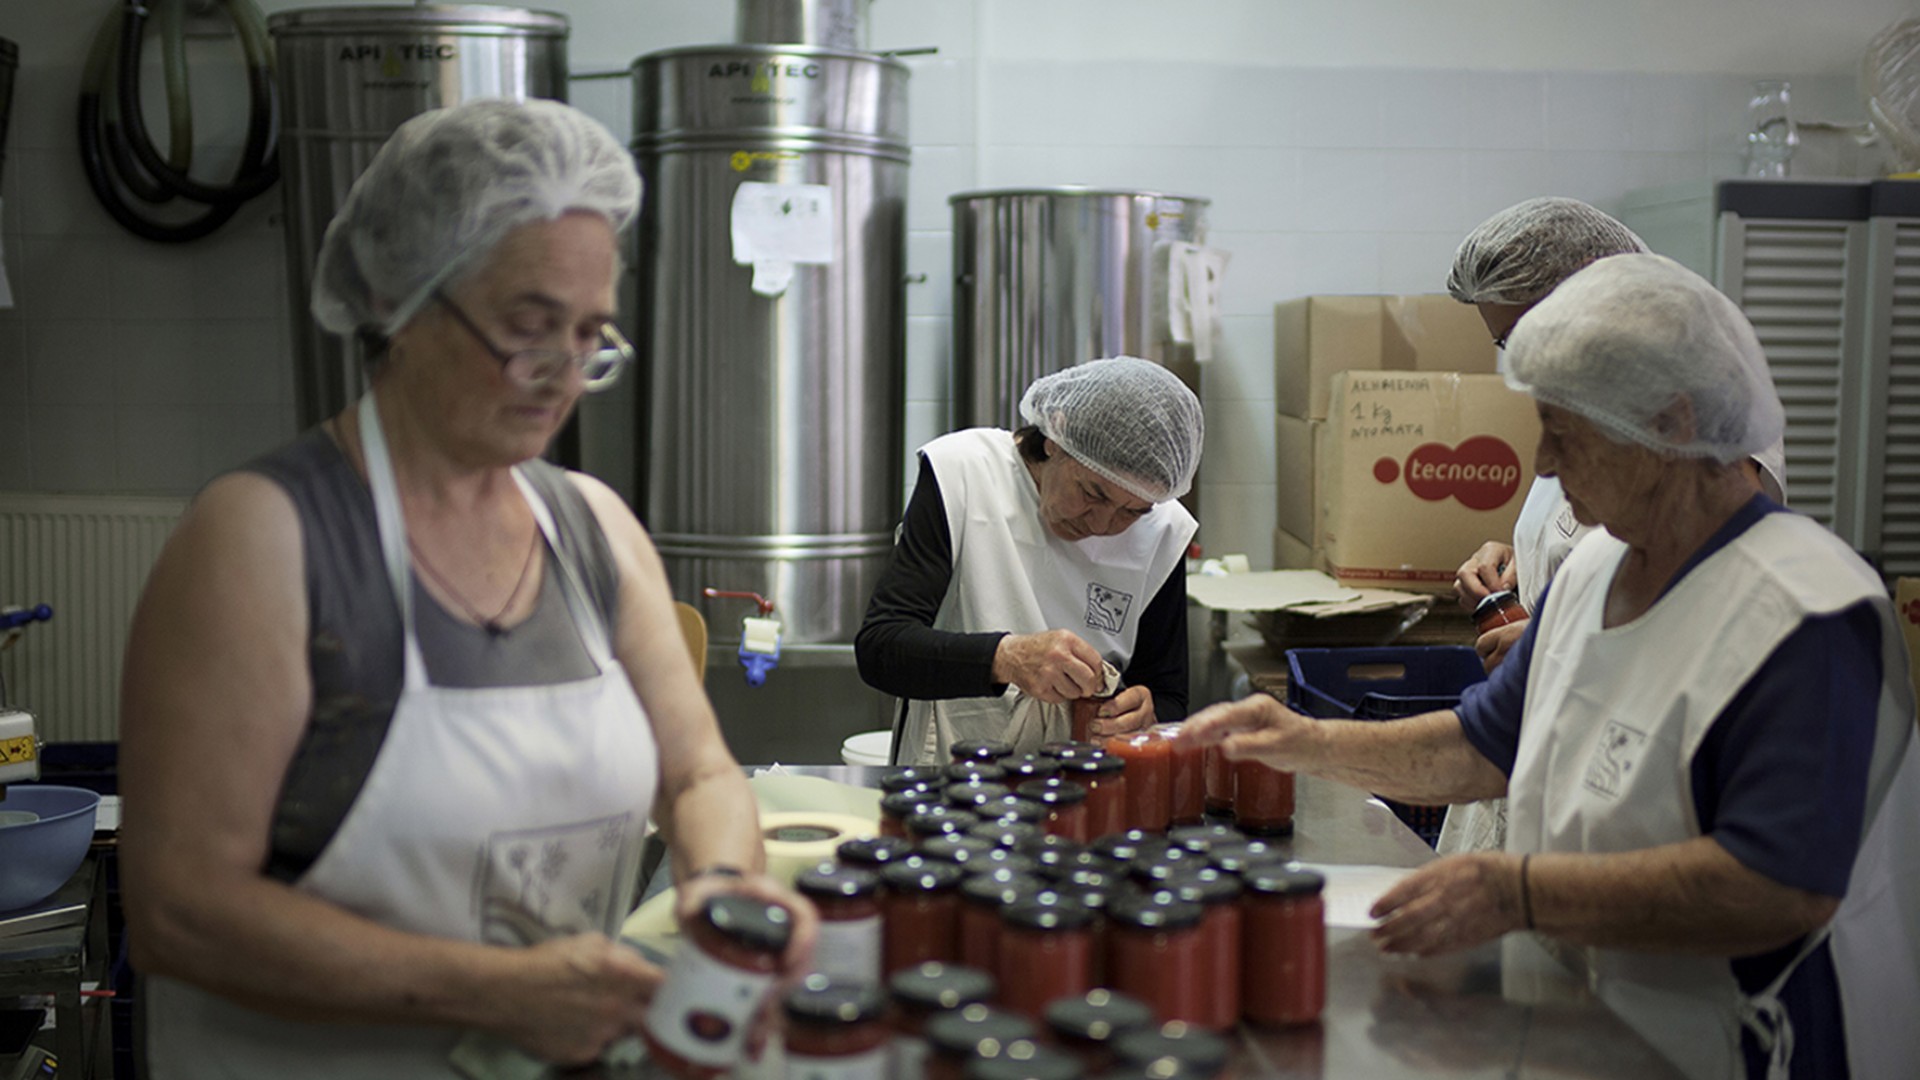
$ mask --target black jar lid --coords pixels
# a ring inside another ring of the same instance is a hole
[[[963,868],[970,874],[974,874],[1002,870],[1037,876],[1042,872],[1039,864],[1032,858],[1004,848],[995,848],[983,858],[964,864]]]
[[[919,850],[923,856],[969,867],[976,861],[984,861],[989,854],[997,850],[990,841],[952,833],[928,837],[920,843]]]
[[[1128,890],[1115,893],[1109,896],[1105,909],[1109,918],[1120,925],[1145,930],[1181,930],[1198,926],[1204,913],[1200,904],[1180,899],[1169,892],[1161,891],[1152,893]]]
[[[1085,929],[1093,923],[1094,910],[1069,895],[1056,895],[1045,898],[1023,899],[1007,905],[1000,911],[1003,924],[1021,929],[1048,932],[1061,932]]]
[[[1230,1056],[1230,1045],[1224,1038],[1180,1021],[1170,1021],[1156,1028],[1148,1027],[1123,1032],[1112,1041],[1114,1056],[1120,1064],[1128,1066],[1154,1066],[1157,1072],[1166,1071],[1178,1076],[1214,1077],[1226,1069]],[[1160,1070],[1162,1063],[1169,1068]]]
[[[1257,870],[1278,865],[1288,861],[1288,855],[1277,846],[1257,839],[1250,839],[1234,844],[1215,845],[1207,854],[1209,864],[1223,871],[1244,876]]]
[[[1259,895],[1302,896],[1319,894],[1324,887],[1325,879],[1321,874],[1312,871],[1276,865],[1241,875],[1246,890]]]
[[[1044,828],[1032,822],[1012,820],[986,820],[968,830],[967,835],[988,840],[998,846],[1016,851],[1021,843],[1034,837],[1044,835]]]
[[[1097,988],[1080,997],[1059,999],[1047,1005],[1044,1018],[1052,1031],[1065,1038],[1083,1042],[1104,1043],[1129,1030],[1152,1026],[1155,1016],[1150,1006],[1135,998],[1104,988]]]
[[[989,1043],[995,1053],[1016,1041],[1035,1039],[1038,1030],[1031,1021],[1018,1014],[975,1003],[938,1014],[928,1020],[925,1027],[925,1036],[936,1052],[951,1057],[965,1059],[974,1057]]]
[[[957,808],[971,810],[976,806],[1002,800],[1013,794],[1013,790],[1004,784],[995,782],[949,783],[943,790],[946,805]]]
[[[785,907],[738,893],[725,893],[710,898],[702,905],[701,915],[705,922],[727,939],[757,951],[774,953],[785,951],[792,933],[792,915]]]
[[[995,871],[988,873],[972,875],[961,884],[961,893],[968,901],[999,908],[1036,896],[1048,888],[1048,883],[1036,876],[1008,871]]]
[[[1187,850],[1202,853],[1210,852],[1216,845],[1236,844],[1246,841],[1246,835],[1230,825],[1217,823],[1178,826],[1169,830],[1166,837],[1170,842]]]
[[[1088,756],[1105,754],[1104,749],[1097,743],[1084,741],[1062,740],[1045,743],[1041,746],[1040,752],[1063,762]]]
[[[1179,898],[1209,906],[1237,901],[1243,892],[1243,885],[1238,877],[1210,867],[1206,867],[1196,870],[1189,870],[1165,880],[1159,886]]]
[[[876,868],[891,862],[906,858],[913,854],[915,849],[912,842],[902,837],[869,837],[845,841],[836,848],[836,857],[843,864],[872,868]]]
[[[1088,796],[1086,787],[1074,781],[1054,777],[1047,779],[1036,779],[1023,782],[1016,789],[1019,796],[1050,806],[1067,807],[1082,804]]]
[[[1062,774],[1077,776],[1086,776],[1096,780],[1124,773],[1126,761],[1116,755],[1108,754],[1103,751],[1096,752],[1062,760],[1061,765]]]
[[[879,789],[887,794],[917,788],[938,788],[946,783],[944,768],[940,766],[892,766],[883,770],[879,777]]]
[[[1061,763],[1057,758],[1043,754],[1026,754],[1001,760],[1000,765],[1008,771],[1010,783],[1046,779],[1060,773]]]
[[[973,811],[985,821],[1014,821],[1026,823],[1037,823],[1046,816],[1047,810],[1044,805],[1017,795],[1011,795],[1003,799],[979,805]]]
[[[905,827],[910,836],[921,839],[942,835],[961,834],[980,820],[975,814],[945,806],[924,807],[920,812],[908,816],[905,821]]]
[[[1011,755],[1015,752],[1012,744],[998,740],[964,740],[951,744],[950,757],[955,761],[996,761]]]
[[[1087,850],[1085,845],[1066,837],[1049,834],[1045,834],[1019,846],[1016,850],[1036,859],[1045,867],[1056,863],[1063,859]]]
[[[1181,847],[1167,845],[1144,849],[1128,865],[1131,876],[1144,884],[1157,882],[1209,866],[1205,856]]]
[[[945,805],[944,788],[912,788],[903,791],[891,793],[883,796],[880,802],[881,812],[889,818],[904,819],[919,811],[932,807]]]
[[[1135,858],[1143,846],[1149,845],[1162,839],[1154,835],[1138,829],[1131,829],[1123,832],[1106,834],[1093,840],[1091,845],[1092,849],[1109,858],[1125,862]]]
[[[990,1057],[978,1057],[966,1064],[963,1074],[965,1080],[1078,1080],[1085,1075],[1083,1063],[1074,1055],[1026,1041],[1019,1041],[1005,1048],[1003,1052]]]
[[[959,887],[967,875],[955,864],[914,855],[885,865],[879,872],[887,888],[899,893],[934,893],[949,892]]]
[[[832,978],[821,974],[812,974],[787,993],[783,1002],[784,1011],[789,1021],[812,1026],[841,1026],[875,1021],[884,1014],[887,999],[877,985],[865,979]]]
[[[1090,849],[1054,849],[1043,852],[1035,858],[1041,863],[1041,872],[1056,879],[1064,878],[1079,871],[1095,871],[1119,878],[1125,875],[1126,864],[1116,861]]]
[[[972,783],[1001,782],[1006,778],[1006,771],[995,762],[980,760],[964,761],[946,765],[943,772],[949,783]]]
[[[923,1011],[945,1011],[988,1001],[996,993],[996,986],[991,974],[972,967],[936,962],[926,962],[896,972],[888,979],[888,988],[894,1001],[908,1007]]]
[[[804,895],[815,900],[854,899],[873,896],[878,892],[880,880],[876,872],[860,866],[825,863],[800,872],[795,879],[795,890]]]

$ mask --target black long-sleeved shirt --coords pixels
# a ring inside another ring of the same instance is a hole
[[[992,679],[992,664],[997,645],[1008,631],[952,632],[932,628],[953,576],[953,546],[943,498],[933,467],[922,454],[919,474],[889,563],[872,597],[855,642],[859,671],[866,684],[897,697],[924,700],[999,696],[1006,688]],[[1168,722],[1185,718],[1188,698],[1187,617],[1183,567],[1178,564],[1141,614],[1133,656],[1122,674],[1125,685],[1144,685],[1153,693],[1156,720]]]

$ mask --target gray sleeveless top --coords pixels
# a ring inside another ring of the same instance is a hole
[[[346,816],[380,752],[404,680],[401,620],[382,559],[371,492],[333,440],[317,427],[241,469],[267,477],[288,492],[300,521],[309,612],[309,664],[314,693],[310,720],[288,767],[273,818],[266,873],[290,883],[311,867]],[[536,458],[521,467],[554,514],[558,551],[547,548],[541,588],[534,614],[504,635],[496,636],[451,614],[414,580],[415,627],[430,680],[438,686],[471,687],[550,684],[584,678],[596,673],[563,599],[556,560],[567,560],[606,627],[614,626],[619,579],[609,546],[591,509],[562,470]]]

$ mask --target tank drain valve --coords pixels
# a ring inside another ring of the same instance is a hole
[[[753,600],[758,610],[758,617],[745,617],[742,622],[742,630],[738,653],[748,685],[758,687],[764,685],[767,675],[778,665],[781,648],[781,623],[772,617],[775,605],[772,601],[750,591],[729,591],[708,587],[701,590],[707,598],[732,598]]]

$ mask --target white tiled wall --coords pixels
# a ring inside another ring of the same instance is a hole
[[[1274,499],[1272,304],[1308,293],[1438,291],[1457,239],[1486,215],[1528,196],[1563,193],[1609,206],[1634,187],[1737,173],[1746,90],[1753,76],[1793,74],[1803,116],[1858,120],[1850,63],[1827,37],[1810,43],[1804,66],[1781,65],[1777,35],[1731,55],[1705,0],[1679,0],[1678,34],[1643,66],[1614,25],[1583,70],[1486,70],[1436,46],[1425,56],[1403,38],[1375,57],[1350,40],[1431,5],[1391,0],[1364,25],[1302,19],[1276,61],[1232,26],[1207,26],[1209,50],[1170,39],[1160,61],[1157,36],[1181,34],[1192,4],[1146,0],[1106,6],[1059,0],[886,0],[873,8],[876,47],[939,46],[938,55],[911,58],[914,153],[908,221],[908,445],[915,446],[945,429],[951,258],[947,195],[968,188],[1069,182],[1159,188],[1211,197],[1212,243],[1234,252],[1224,297],[1224,343],[1203,380],[1210,437],[1202,469],[1203,543],[1269,563]],[[151,245],[123,234],[95,205],[77,165],[70,123],[74,85],[92,23],[67,5],[31,0],[21,25],[0,25],[25,52],[1,190],[0,237],[19,306],[0,314],[0,489],[181,493],[293,432],[278,197],[257,200],[214,238],[178,248]],[[580,0],[555,5],[574,17],[576,69],[617,70],[648,50],[727,36],[730,4],[706,0]],[[1532,19],[1489,39],[1503,57],[1564,57],[1571,48],[1535,8]],[[630,123],[629,85],[618,79],[576,82],[573,100],[624,135]],[[1277,33],[1263,3],[1226,3],[1245,33]],[[1137,31],[1109,20],[1083,34],[1069,30],[1095,10],[1125,12]],[[1713,58],[1718,74],[1684,70],[1689,48]],[[1883,13],[1849,15],[1862,45]]]

